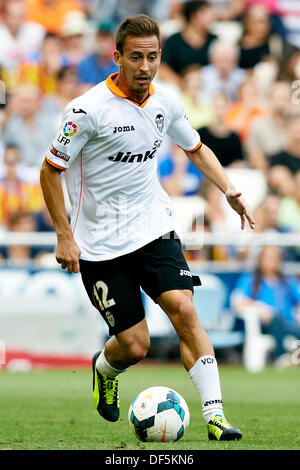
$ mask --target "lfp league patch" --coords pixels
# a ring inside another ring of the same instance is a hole
[[[72,137],[73,135],[77,133],[77,125],[71,121],[67,122],[66,122],[64,126],[63,131],[64,136],[68,137]]]

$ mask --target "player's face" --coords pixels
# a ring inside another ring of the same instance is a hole
[[[147,92],[150,84],[154,77],[160,63],[161,53],[158,38],[154,36],[139,37],[127,36],[124,46],[122,55],[119,51],[115,51],[115,59],[116,63],[120,68],[120,81],[127,86],[129,91],[141,95]]]

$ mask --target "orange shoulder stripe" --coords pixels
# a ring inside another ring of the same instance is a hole
[[[199,149],[201,148],[202,144],[201,140],[198,145],[192,150],[189,150],[190,153],[194,153],[195,152]]]
[[[67,169],[62,167],[61,167],[58,165],[54,163],[47,158],[47,155],[45,158],[47,162],[48,163],[52,166],[60,170],[64,171]]]

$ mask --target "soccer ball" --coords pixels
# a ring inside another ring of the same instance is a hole
[[[178,441],[183,435],[189,424],[190,415],[188,407],[185,401],[181,395],[175,391],[167,387],[161,386],[155,386],[142,391],[132,402],[129,408],[128,418],[130,426],[137,438],[143,441],[154,442],[161,442]]]

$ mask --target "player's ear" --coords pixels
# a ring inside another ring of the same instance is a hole
[[[116,50],[114,52],[114,58],[116,65],[120,67],[120,58],[121,56],[120,51]]]
[[[162,49],[159,49],[159,62],[161,62],[162,53]]]

